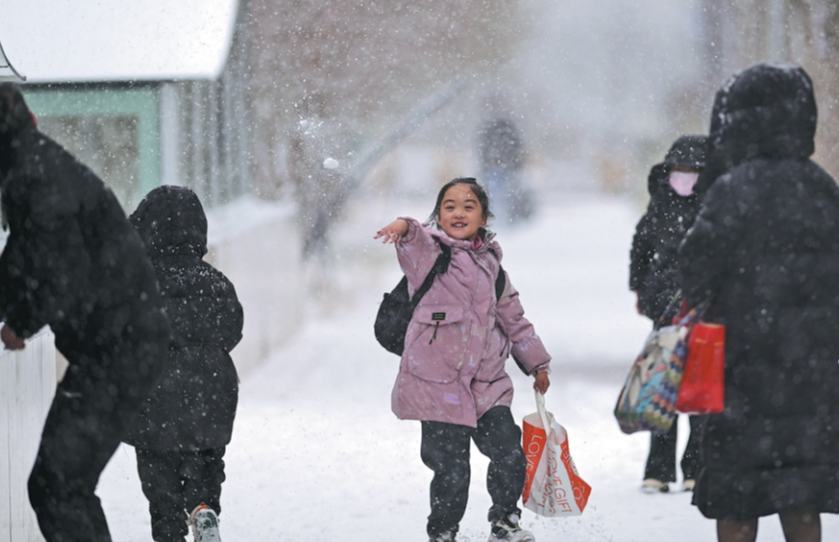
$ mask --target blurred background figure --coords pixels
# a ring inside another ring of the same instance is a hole
[[[326,98],[322,93],[314,92],[303,97],[300,103],[300,116],[289,136],[288,171],[294,186],[294,192],[298,207],[298,221],[302,238],[302,255],[305,260],[315,257],[324,258],[328,252],[330,229],[340,217],[341,210],[348,195],[347,177],[348,159],[351,155],[345,135],[341,133],[340,121],[329,117],[326,110]]]
[[[479,145],[480,179],[487,187],[494,204],[495,223],[499,225],[515,224],[528,219],[533,213],[533,198],[522,178],[522,172],[525,160],[525,152],[522,132],[509,116],[497,115],[485,122],[480,128],[478,137]]]

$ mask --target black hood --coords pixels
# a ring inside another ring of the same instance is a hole
[[[653,167],[648,177],[648,193],[653,196],[668,185],[668,176],[672,169],[679,168],[694,171],[702,171],[706,165],[708,142],[708,137],[701,135],[683,135],[674,142],[666,154],[663,162]],[[668,187],[667,192],[673,192]]]
[[[166,255],[195,255],[200,258],[207,252],[207,219],[199,199],[195,193],[187,187],[165,185],[151,190],[130,217],[131,222],[137,230],[146,247],[147,251],[151,257]]]
[[[705,168],[706,162],[708,142],[708,137],[701,135],[685,135],[678,138],[673,144],[665,156],[664,163],[674,168],[681,168],[693,171],[700,171]]]
[[[700,182],[705,189],[719,176],[741,163],[754,158],[774,158],[805,159],[813,154],[817,119],[817,109],[811,77],[800,67],[758,64],[733,76],[716,94],[711,117],[708,167]]]
[[[19,86],[12,83],[5,82],[0,84],[0,142],[7,142],[12,138],[25,129],[34,127],[34,122],[32,114],[26,104],[22,93]]]
[[[3,172],[11,167],[15,160],[15,147],[19,146],[20,135],[27,130],[35,128],[34,118],[26,103],[18,85],[6,82],[0,84],[0,180],[2,180]]]

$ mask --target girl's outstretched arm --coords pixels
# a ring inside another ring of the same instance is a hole
[[[399,218],[378,230],[373,240],[381,238],[383,243],[396,243],[404,236],[408,233],[408,224],[406,220]]]
[[[412,295],[425,279],[441,252],[439,244],[429,232],[417,220],[407,217],[400,217],[378,231],[374,239],[382,239],[384,243],[395,243],[398,259],[401,267],[408,280],[409,292]]]

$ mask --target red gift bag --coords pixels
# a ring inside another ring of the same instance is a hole
[[[680,412],[692,414],[713,414],[723,412],[724,406],[725,326],[721,324],[698,322],[691,331],[688,341],[688,351],[675,408]]]
[[[592,489],[580,476],[570,455],[567,432],[546,409],[543,395],[536,391],[537,412],[526,416],[523,423],[523,449],[527,460],[525,484],[523,490],[523,506],[540,515],[548,517],[573,516],[581,514],[585,508]]]

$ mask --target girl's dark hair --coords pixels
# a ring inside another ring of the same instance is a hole
[[[437,197],[435,207],[429,219],[433,222],[438,218],[441,206],[446,193],[451,187],[461,184],[467,185],[477,198],[482,208],[482,215],[485,220],[493,217],[489,205],[489,198],[487,192],[478,182],[476,178],[470,177],[458,177],[451,180],[441,187]]]

